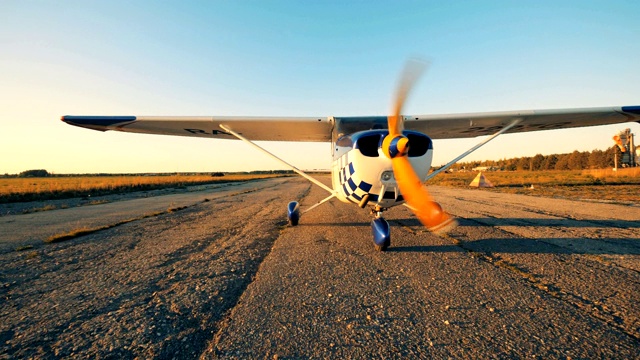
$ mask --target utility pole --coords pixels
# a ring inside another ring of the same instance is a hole
[[[629,134],[629,146],[630,154],[629,152],[630,158],[630,166],[633,167],[638,166],[638,165],[636,157],[636,150],[634,142],[634,134],[630,133]]]

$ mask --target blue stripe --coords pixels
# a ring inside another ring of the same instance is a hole
[[[346,186],[346,184],[344,184],[342,185],[344,194],[348,197],[349,195],[350,197],[350,194],[347,189]]]
[[[640,115],[640,106],[624,106],[621,108],[623,112],[631,113],[635,114]]]
[[[68,123],[82,125],[106,126],[110,126],[115,125],[121,123],[135,121],[137,117],[133,116],[74,116],[69,115],[61,117],[61,120]]]
[[[355,170],[353,166],[353,163],[350,163],[349,166],[350,175],[353,175],[355,172]]]
[[[353,180],[351,179],[348,180],[349,187],[350,187],[352,191],[354,191],[358,188],[357,187]]]
[[[400,139],[404,138],[404,136],[397,136],[391,140],[388,151],[391,158],[395,158],[397,156],[403,156],[407,154],[405,153],[401,153],[398,148],[397,146]]]
[[[372,187],[372,184],[366,183],[368,182],[361,181],[358,187],[362,190],[366,192],[369,192]]]
[[[351,195],[352,197],[359,201],[363,200],[361,199],[363,198],[358,195],[354,193],[354,194]]]

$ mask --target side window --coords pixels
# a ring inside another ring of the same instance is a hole
[[[371,135],[363,136],[358,139],[356,143],[356,146],[364,156],[371,157],[378,157],[379,155],[378,151],[380,140],[381,134],[373,134]]]
[[[417,157],[425,155],[427,151],[431,148],[431,141],[429,137],[417,134],[406,134],[409,141],[410,146],[408,156],[411,157]]]

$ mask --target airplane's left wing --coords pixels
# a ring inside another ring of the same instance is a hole
[[[68,115],[60,117],[62,121],[71,125],[102,131],[114,130],[126,132],[184,136],[229,139],[236,138],[223,130],[219,125],[224,125],[248,139],[256,141],[294,141],[327,142],[331,141],[332,124],[329,118],[311,117],[237,117],[171,116],[81,116]]]
[[[419,131],[434,139],[467,138],[493,134],[517,120],[517,125],[509,129],[507,133],[525,132],[613,124],[629,122],[640,122],[640,106],[623,106],[617,107],[580,108],[535,110],[471,113],[444,114],[436,115],[403,115],[405,129]],[[348,134],[362,130],[387,128],[387,116],[370,116],[368,117],[334,117],[335,126],[337,134]]]

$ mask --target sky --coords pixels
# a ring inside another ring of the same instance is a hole
[[[639,1],[303,1],[56,1],[2,0],[0,6],[0,174],[12,174],[31,169],[44,169],[54,173],[119,173],[239,171],[282,169],[281,165],[240,141],[203,139],[93,131],[66,125],[59,120],[61,115],[328,116],[387,115],[398,77],[406,60],[416,56],[430,61],[429,69],[414,88],[403,112],[407,114],[427,114],[631,105],[640,105]],[[463,160],[485,160],[610,148],[614,134],[627,127],[640,136],[640,123],[503,135]],[[330,169],[331,157],[329,143],[264,142],[259,144],[302,169]],[[443,165],[484,138],[434,140],[434,165]]]

